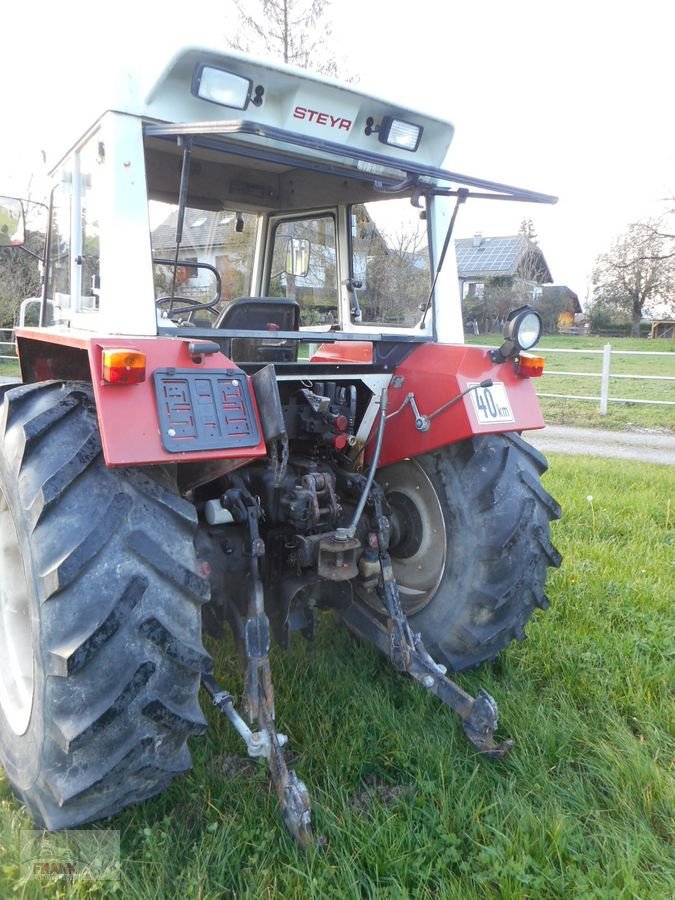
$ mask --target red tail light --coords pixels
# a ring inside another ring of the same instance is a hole
[[[133,349],[123,348],[115,349],[104,349],[102,355],[102,373],[103,381],[110,384],[137,384],[145,381],[146,365],[146,354]]]

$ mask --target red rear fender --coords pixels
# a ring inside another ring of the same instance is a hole
[[[415,348],[396,369],[389,388],[388,418],[379,465],[385,465],[465,439],[473,435],[541,428],[544,424],[535,390],[530,380],[517,375],[512,359],[500,365],[490,361],[489,348],[462,345],[424,344]],[[493,387],[472,390],[452,405],[446,406],[471,386],[487,380],[492,379]],[[368,450],[372,453],[374,442],[371,437]]]

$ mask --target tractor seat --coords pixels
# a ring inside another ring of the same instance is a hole
[[[214,329],[235,329],[243,331],[270,331],[270,338],[224,337],[217,339],[223,353],[236,362],[293,362],[297,360],[298,342],[281,340],[274,337],[276,331],[298,331],[300,323],[300,308],[298,302],[288,298],[266,297],[242,297],[233,300],[224,310],[214,325]]]

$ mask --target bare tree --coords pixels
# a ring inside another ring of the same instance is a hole
[[[660,221],[650,220],[632,224],[614,243],[609,251],[597,257],[593,273],[593,309],[622,314],[630,319],[632,336],[638,337],[641,319],[644,313],[658,305],[674,310],[673,295],[675,288],[675,237],[659,230]]]
[[[21,302],[25,299],[39,295],[41,288],[41,276],[38,262],[43,255],[46,224],[46,206],[27,200],[23,204],[25,223],[25,238],[23,246],[0,245],[0,328],[12,328],[17,322]],[[7,223],[0,214],[0,231],[7,231]]]
[[[2,247],[0,251],[0,328],[12,328],[16,323],[19,307],[22,300],[39,294],[41,282],[37,261],[32,257],[26,254],[20,248]]]
[[[526,217],[521,220],[519,231],[520,234],[533,243],[538,245],[538,237],[534,223],[532,218]]]
[[[660,251],[659,258],[663,259],[668,258],[675,257],[675,208],[671,208],[662,215],[656,219],[652,219],[642,223],[647,231],[651,231],[656,238],[662,239],[664,243]],[[675,204],[675,196],[669,201]]]
[[[426,235],[423,228],[414,231],[403,229],[385,236],[379,253],[374,253],[368,260],[366,272],[366,292],[363,301],[364,321],[374,321],[396,324],[413,325],[421,316],[420,310],[426,302],[429,292],[430,281]]]
[[[273,57],[292,65],[334,77],[343,66],[339,65],[333,46],[332,27],[329,14],[332,0],[233,0],[239,19],[239,28],[231,42],[234,48],[246,52]],[[346,80],[354,80],[348,76],[341,72],[341,77]]]

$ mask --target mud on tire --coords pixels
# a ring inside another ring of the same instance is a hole
[[[412,629],[420,632],[428,651],[457,672],[493,658],[514,639],[525,637],[525,626],[535,610],[549,605],[545,592],[547,567],[560,565],[561,557],[551,542],[548,522],[560,516],[560,506],[542,487],[540,479],[547,466],[545,458],[528,443],[515,434],[480,436],[383,469],[377,476],[395,512],[391,550],[394,572]]]
[[[109,469],[104,464],[91,390],[84,384],[51,383],[14,388],[0,394],[0,508],[2,535],[0,546],[0,650],[6,657],[0,665],[0,760],[15,791],[26,803],[36,823],[55,830],[102,818],[161,791],[175,775],[191,767],[187,737],[202,732],[206,725],[197,700],[201,672],[209,670],[212,663],[201,642],[201,607],[209,598],[209,584],[198,575],[193,540],[196,524],[195,509],[178,495],[170,471],[164,468]]]

